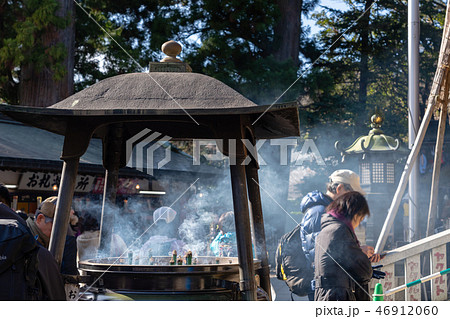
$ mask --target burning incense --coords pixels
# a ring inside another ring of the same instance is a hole
[[[130,250],[128,252],[127,258],[128,256],[128,264],[132,265],[133,263],[133,252],[134,251]]]
[[[192,263],[192,252],[189,250],[186,254],[185,259],[186,257],[186,265],[191,265]]]
[[[169,265],[176,265],[177,263],[177,251],[175,250],[173,250],[172,254],[172,258],[169,263]]]

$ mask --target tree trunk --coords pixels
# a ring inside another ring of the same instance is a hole
[[[299,65],[299,51],[300,43],[301,21],[301,11],[303,0],[276,0],[280,13],[280,18],[274,30],[274,37],[273,54],[276,60],[282,62],[291,59],[296,67]]]
[[[73,94],[74,84],[74,65],[75,27],[74,22],[75,9],[73,0],[57,0],[60,6],[56,14],[58,16],[70,19],[70,23],[66,28],[62,30],[52,26],[48,30],[42,37],[42,43],[47,48],[58,44],[63,43],[67,51],[67,55],[62,63],[66,72],[62,79],[55,79],[53,70],[48,66],[41,68],[29,63],[21,66],[19,96],[19,104],[26,106],[41,106],[43,107],[51,105]]]
[[[368,58],[370,50],[369,45],[370,29],[369,31],[370,17],[370,10],[362,17],[361,22],[361,34],[360,32],[361,39],[361,58],[359,70],[360,75],[359,92],[359,103],[364,107],[366,103],[367,99],[367,90],[369,78],[369,71]],[[375,0],[367,0],[365,4],[365,10],[368,10]]]

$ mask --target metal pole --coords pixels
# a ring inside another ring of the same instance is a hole
[[[257,301],[256,290],[256,284],[254,270],[250,224],[249,212],[246,182],[245,166],[241,164],[245,158],[244,145],[240,139],[236,142],[237,162],[235,165],[230,165],[231,180],[236,231],[238,256],[239,261],[240,287],[243,300],[250,301]]]
[[[106,253],[110,247],[114,225],[114,208],[116,204],[116,198],[118,182],[119,169],[121,165],[122,146],[123,134],[123,128],[122,124],[110,125],[108,134],[104,142],[104,147],[103,164],[106,169],[105,174],[105,182],[104,187],[101,219],[100,228],[100,236],[99,253]]]
[[[102,208],[100,226],[100,234],[99,253],[107,253],[107,251],[110,247],[112,232],[114,224],[114,213],[113,206],[115,205],[117,189],[118,177],[118,170],[105,170],[105,182],[103,194]]]
[[[259,184],[258,169],[256,160],[254,158],[251,163],[245,168],[246,171],[247,183],[249,198],[252,208],[252,218],[254,227],[257,258],[261,260],[260,283],[262,288],[269,296],[269,300],[272,300],[271,295],[270,270],[266,245],[264,224],[260,193]]]
[[[447,106],[448,102],[449,82],[449,77],[447,73],[444,94],[444,101],[440,113],[439,123],[436,146],[435,149],[435,154],[433,172],[430,201],[428,216],[427,229],[427,236],[434,234],[435,223],[437,212],[437,204],[439,192],[439,178],[441,166],[442,154],[446,123],[446,119],[448,112]]]
[[[58,199],[56,205],[55,213],[52,230],[50,238],[49,249],[59,266],[61,265],[64,250],[65,240],[67,233],[69,222],[71,206],[74,192],[79,162],[79,158],[72,158],[68,159],[64,159],[60,185],[58,195]]]
[[[420,31],[419,8],[419,0],[410,0],[408,3],[408,64],[409,71],[408,80],[408,99],[409,111],[408,124],[409,148],[412,149],[414,145],[418,131],[419,121],[419,41]],[[409,181],[409,241],[412,242],[419,235],[418,230],[418,209],[417,205],[418,201],[418,182],[419,172],[417,164],[413,164]]]
[[[407,179],[411,173],[412,167],[419,153],[423,140],[425,136],[426,130],[433,114],[434,106],[429,106],[426,111],[425,116],[421,124],[416,142],[413,147],[408,157],[404,170],[400,179],[399,184],[388,212],[387,216],[376,245],[375,250],[376,253],[380,253],[384,248],[388,235],[393,223],[404,192],[406,188],[408,180]]]

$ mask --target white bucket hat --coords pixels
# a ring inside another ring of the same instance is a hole
[[[360,179],[359,175],[352,171],[347,169],[340,169],[342,170],[337,170],[331,174],[329,178],[331,183],[341,183],[350,185],[353,190],[358,192],[362,194],[362,195],[366,195],[365,191],[361,188],[360,183]]]
[[[177,214],[177,212],[171,208],[169,207],[164,206],[157,209],[153,212],[153,221],[156,222],[159,220],[165,220],[165,221],[167,224],[173,221],[175,218]]]

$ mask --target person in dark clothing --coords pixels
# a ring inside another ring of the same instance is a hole
[[[336,197],[352,190],[357,191],[364,195],[365,193],[360,186],[359,177],[357,174],[350,170],[337,170],[330,175],[326,194],[316,190],[307,194],[302,200],[300,206],[301,211],[304,215],[301,224],[301,230],[300,234],[302,243],[302,248],[307,260],[314,270],[315,242],[316,238],[321,229],[321,217],[325,212],[327,207]],[[311,290],[308,296],[310,301],[314,300],[314,279],[311,283]]]
[[[48,249],[50,240],[51,230],[52,232],[54,213],[55,215],[57,196],[51,196],[41,203],[36,211],[34,218],[29,217],[26,222],[31,231],[41,245]],[[78,275],[77,262],[76,263],[77,252],[76,238],[70,233],[68,224],[68,234],[66,238],[63,256],[61,266],[61,273],[69,275]]]
[[[9,191],[5,185],[0,183],[0,202],[11,208],[11,197]],[[20,210],[17,210],[16,213],[17,214],[23,219],[26,220],[27,218],[27,214]]]
[[[322,216],[321,221],[322,228],[316,239],[315,250],[315,290],[314,301],[343,301],[370,300],[370,296],[366,290],[372,275],[371,261],[361,248],[358,241],[354,230],[370,212],[365,197],[358,192],[352,191],[337,197],[326,209],[327,213]]]
[[[55,260],[53,256],[45,247],[39,246],[38,256],[39,264],[39,270],[38,274],[43,288],[43,300],[54,301],[66,301],[66,295],[64,287],[64,282],[58,270],[58,265]]]
[[[66,301],[66,296],[62,276],[58,270],[58,266],[54,258],[47,249],[36,243],[38,250],[37,256],[38,262],[37,276],[39,284],[39,288],[37,300],[44,301]],[[25,221],[20,217],[11,209],[0,202],[0,216],[3,218],[12,219],[17,221],[31,233]]]
[[[0,202],[5,204],[6,206],[11,207],[11,197],[9,191],[5,185],[1,183],[0,184]]]

